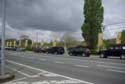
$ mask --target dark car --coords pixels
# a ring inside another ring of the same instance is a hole
[[[65,52],[63,47],[50,47],[52,48],[48,48],[46,51],[47,53],[52,54],[64,54],[64,52]]]
[[[47,53],[47,48],[41,48],[41,52],[43,53]]]
[[[110,56],[120,57],[120,59],[125,59],[125,44],[113,44],[115,45],[111,45],[105,50],[100,50],[99,53],[100,58],[108,58]]]
[[[41,53],[41,48],[35,48],[32,50],[36,53]]]
[[[89,57],[90,56],[90,52],[87,51],[90,50],[86,47],[82,46],[78,46],[74,47],[68,48],[68,54],[71,56],[88,56]]]

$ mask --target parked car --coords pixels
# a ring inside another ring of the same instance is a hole
[[[47,53],[47,48],[41,48],[41,52],[43,53]]]
[[[64,54],[65,51],[63,47],[50,47],[52,48],[48,48],[46,51],[47,53],[52,54]]]
[[[36,53],[41,53],[41,48],[35,48],[32,50]]]
[[[125,44],[115,44],[113,45],[114,44],[110,45],[106,50],[100,50],[99,53],[100,58],[108,58],[110,56],[120,57],[120,59],[125,59]]]
[[[68,54],[71,56],[85,56],[89,57],[90,55],[90,49],[86,47],[82,46],[75,46],[77,47],[72,47],[68,48]]]

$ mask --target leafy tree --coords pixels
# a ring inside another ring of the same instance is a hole
[[[82,35],[86,42],[88,46],[90,46],[92,48],[96,48],[98,41],[98,33],[103,31],[101,31],[101,30],[103,19],[103,14],[104,10],[102,5],[102,1],[100,0],[83,0],[85,1],[84,6],[84,16],[85,18],[84,23],[81,28],[82,32],[83,32]]]
[[[123,31],[122,32],[121,39],[121,43],[124,44],[125,44],[125,30]]]
[[[66,45],[67,47],[71,47],[75,46],[79,44],[78,40],[74,37],[73,36],[71,33],[66,33],[62,36],[61,40],[64,44],[63,45],[67,44]]]

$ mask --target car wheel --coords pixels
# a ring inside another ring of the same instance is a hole
[[[122,61],[124,59],[125,61],[125,55],[121,55],[120,58]]]
[[[81,55],[85,57],[85,53],[84,53]]]
[[[102,52],[99,56],[100,58],[104,58],[104,54]]]

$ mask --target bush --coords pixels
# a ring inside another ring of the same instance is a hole
[[[33,49],[31,48],[26,48],[26,51],[33,51]]]
[[[96,55],[97,55],[97,49],[91,49],[91,54]]]

